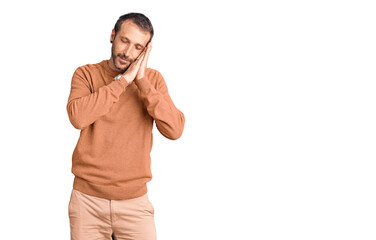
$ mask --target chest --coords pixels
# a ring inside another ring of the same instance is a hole
[[[145,105],[143,100],[140,96],[140,92],[136,84],[132,83],[126,89],[119,97],[119,100],[110,107],[109,112],[102,116],[100,120],[104,122],[112,124],[128,125],[138,125],[143,123],[152,121],[151,117],[148,113]],[[112,79],[101,78],[103,79],[93,79],[92,86],[94,91],[98,91],[99,88],[111,83]]]

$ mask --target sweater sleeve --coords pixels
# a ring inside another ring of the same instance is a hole
[[[71,85],[71,89],[67,105],[67,110],[70,121],[75,128],[79,129],[83,129],[85,128],[94,122],[100,117],[109,112],[111,106],[118,101],[120,96],[125,90],[128,84],[123,77],[118,81],[114,81],[107,85],[101,87],[95,92],[91,89],[90,82],[87,76],[85,76],[84,71],[80,68],[78,68],[73,75]]]
[[[143,101],[150,116],[155,120],[157,128],[162,135],[169,139],[174,140],[178,139],[182,134],[184,128],[185,120],[185,116],[181,111],[177,109],[172,100],[168,92],[167,86],[161,74],[158,71],[154,70],[151,74],[146,74],[144,78],[134,81],[140,91],[140,96]],[[157,89],[150,83],[149,78],[153,78],[155,76],[157,84]]]

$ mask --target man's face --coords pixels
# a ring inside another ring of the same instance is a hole
[[[126,71],[130,65],[140,54],[146,46],[150,38],[150,33],[144,31],[135,24],[129,19],[123,22],[115,37],[115,33],[113,29],[111,36],[112,46],[112,51],[111,58],[109,62],[110,66],[115,69],[122,72]]]

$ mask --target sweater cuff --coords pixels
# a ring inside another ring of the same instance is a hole
[[[118,81],[120,82],[123,87],[124,91],[125,91],[126,88],[130,85],[124,77],[123,75]]]

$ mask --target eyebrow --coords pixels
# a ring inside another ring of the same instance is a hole
[[[131,40],[124,36],[120,36],[121,39],[126,39],[128,41],[133,42]],[[139,43],[136,43],[134,44],[143,48],[146,46],[143,46],[143,45]]]

